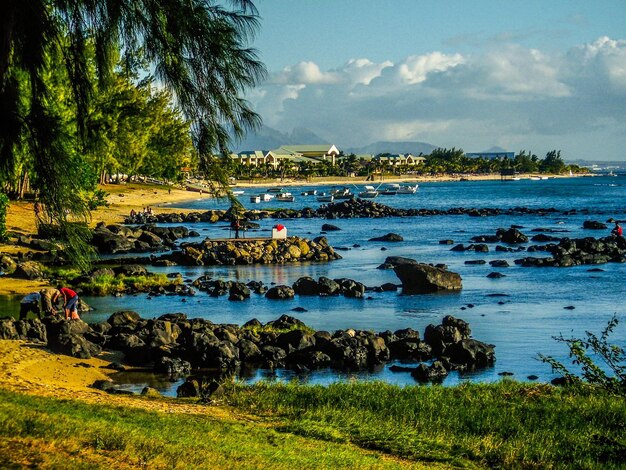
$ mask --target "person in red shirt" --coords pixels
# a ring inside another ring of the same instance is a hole
[[[59,286],[58,290],[63,297],[64,301],[65,317],[66,320],[71,319],[80,319],[77,308],[78,302],[78,296],[76,292],[69,288]]]
[[[623,232],[622,228],[616,220],[615,225],[615,226],[611,232],[611,234],[615,235],[616,236],[623,236]]]

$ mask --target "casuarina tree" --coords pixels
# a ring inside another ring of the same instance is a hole
[[[255,85],[266,73],[256,51],[247,47],[258,27],[258,16],[253,3],[247,0],[231,0],[225,5],[209,0],[3,0],[0,4],[0,177],[4,182],[22,156],[29,155],[34,173],[33,183],[40,195],[47,218],[65,239],[79,264],[88,260],[87,235],[83,225],[71,222],[86,222],[89,216],[88,208],[79,188],[85,172],[81,165],[88,133],[85,125],[95,86],[93,68],[89,58],[94,56],[99,89],[105,86],[120,52],[128,63],[142,63],[173,96],[177,105],[191,124],[192,136],[203,167],[209,174],[220,178],[220,164],[213,155],[227,155],[230,135],[238,137],[261,123],[259,117],[242,97],[244,89]],[[72,95],[61,101],[54,96],[50,70],[64,69]],[[68,108],[72,118],[68,127]]]

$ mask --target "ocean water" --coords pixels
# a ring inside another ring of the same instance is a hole
[[[626,323],[624,303],[626,296],[626,264],[615,263],[567,268],[533,268],[516,266],[513,260],[526,256],[547,256],[542,251],[533,254],[496,252],[492,243],[488,253],[450,251],[451,246],[438,244],[440,239],[452,239],[456,243],[469,244],[472,236],[495,233],[499,227],[522,226],[521,231],[532,237],[535,227],[563,231],[552,235],[574,237],[609,235],[611,223],[605,231],[582,230],[584,220],[626,219],[626,177],[596,177],[512,182],[482,181],[424,183],[415,195],[379,196],[376,201],[393,207],[445,209],[454,207],[553,208],[563,211],[577,209],[577,215],[550,214],[546,216],[528,215],[473,217],[464,215],[374,219],[294,219],[282,221],[289,234],[313,238],[319,236],[322,224],[328,221],[342,230],[325,234],[332,246],[340,248],[343,259],[329,263],[244,266],[184,267],[161,268],[160,272],[180,272],[185,279],[192,280],[204,274],[226,280],[259,280],[267,284],[291,284],[302,276],[355,279],[369,286],[378,286],[386,282],[400,283],[393,271],[375,269],[388,256],[396,255],[410,257],[426,263],[443,263],[463,277],[463,289],[457,293],[405,296],[398,292],[368,293],[366,299],[300,297],[287,301],[272,301],[256,295],[244,302],[229,302],[226,297],[213,298],[202,292],[186,299],[174,296],[163,296],[150,299],[145,295],[84,299],[97,310],[83,317],[88,322],[102,321],[119,309],[133,309],[148,319],[169,312],[183,312],[192,317],[202,317],[217,323],[242,324],[253,318],[265,322],[290,313],[312,327],[330,331],[347,328],[381,331],[410,327],[422,332],[429,323],[439,324],[444,315],[453,315],[469,322],[475,338],[495,345],[497,361],[493,367],[466,374],[452,373],[443,384],[455,384],[466,380],[488,382],[500,380],[502,372],[511,372],[516,380],[526,380],[529,374],[537,375],[540,381],[549,381],[556,375],[536,358],[539,353],[554,356],[563,361],[569,360],[565,346],[554,340],[554,336],[583,336],[585,331],[599,332],[615,313],[622,320],[612,340],[626,347]],[[389,364],[374,371],[345,374],[324,370],[296,376],[290,371],[253,371],[241,379],[246,381],[299,379],[309,383],[326,383],[336,380],[383,380],[398,384],[415,384],[409,374],[389,372]],[[248,189],[241,199],[247,208],[319,206],[314,197],[299,195],[309,187],[288,188],[296,197],[296,203],[248,204],[249,195],[260,191]],[[202,237],[222,237],[228,234],[228,224],[192,224]],[[149,382],[166,393],[175,393],[176,385],[152,376],[129,386],[137,388]],[[223,207],[224,202],[204,199],[188,203],[185,207],[201,210]],[[488,265],[466,265],[465,260],[508,260],[509,268],[494,268]],[[368,242],[370,238],[383,235],[389,232],[400,234],[405,240],[399,243]],[[267,236],[276,220],[260,220],[261,228],[248,236]],[[489,280],[486,275],[497,270],[507,277]],[[304,307],[306,312],[291,312],[294,307]],[[590,272],[598,266],[602,271]],[[121,381],[134,382],[127,377]]]

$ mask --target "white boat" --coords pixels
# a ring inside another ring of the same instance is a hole
[[[267,193],[263,193],[259,195],[259,196],[262,202],[267,202],[272,200],[275,196],[272,194]]]
[[[332,190],[331,193],[333,195],[334,199],[350,199],[354,197],[354,195],[349,188],[345,188]]]
[[[531,176],[529,179],[532,181],[540,181],[541,179],[540,177],[536,176]]]
[[[267,190],[268,193],[280,193],[282,192],[282,188],[280,187],[272,187]]]
[[[373,186],[369,185],[365,185],[365,190],[358,193],[359,198],[365,198],[367,199],[376,198],[379,194],[378,190]]]
[[[252,195],[254,196],[250,196],[250,202],[253,203],[260,203],[261,201],[261,197],[258,195]]]
[[[402,185],[398,188],[397,193],[398,194],[415,194],[419,186],[420,185],[417,184],[413,185]]]
[[[381,195],[396,195],[401,186],[397,183],[387,184],[386,188],[381,191],[380,192]]]
[[[543,180],[547,180],[551,178],[547,176],[546,176],[541,176],[540,179]]]
[[[334,198],[334,197],[332,194],[320,193],[316,198],[318,202],[333,202]]]
[[[275,198],[276,201],[283,202],[294,202],[295,198],[291,193],[287,192],[282,192],[284,193],[277,194]]]
[[[231,192],[233,193],[231,194],[236,195],[240,195],[244,194],[244,190],[235,190]]]

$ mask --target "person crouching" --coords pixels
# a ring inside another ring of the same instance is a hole
[[[59,286],[58,290],[63,297],[64,302],[63,307],[65,311],[65,320],[73,319],[80,320],[78,313],[78,296],[76,292],[69,288]]]
[[[32,292],[23,297],[20,302],[19,320],[25,320],[29,312],[35,313],[41,320],[41,311],[40,307],[41,295],[39,292]]]

